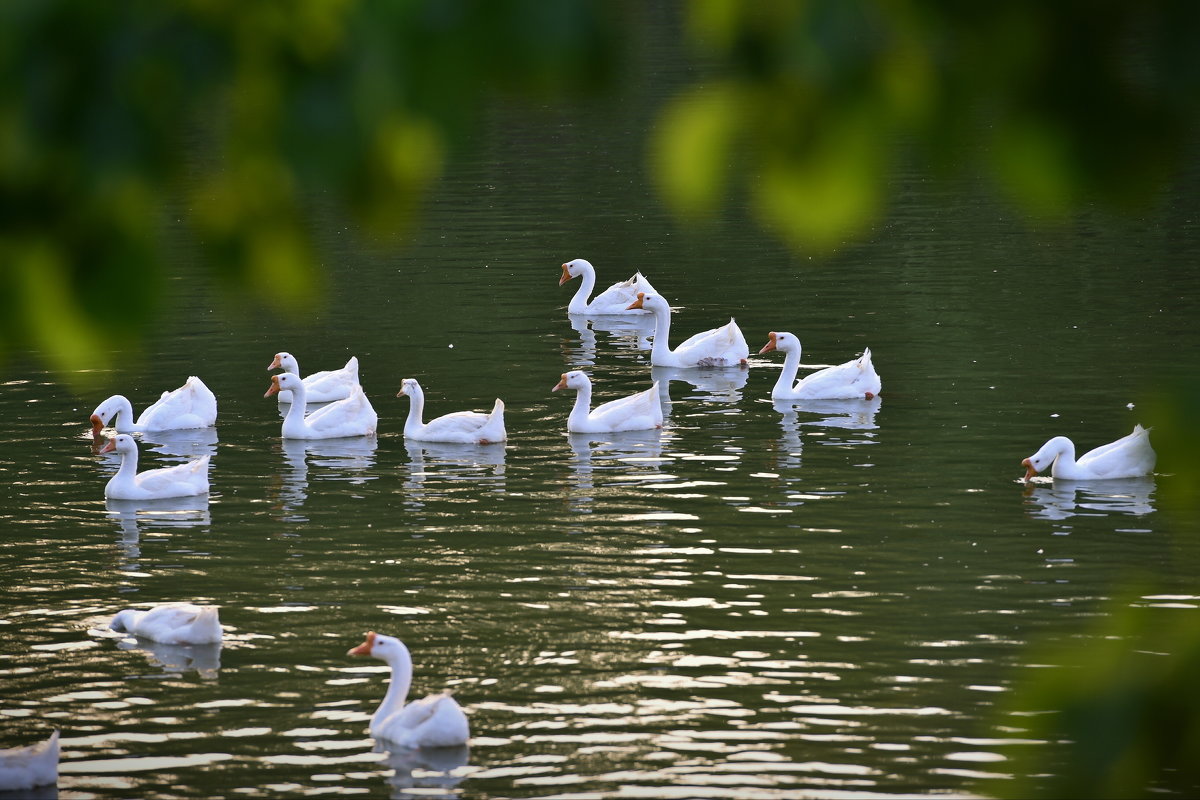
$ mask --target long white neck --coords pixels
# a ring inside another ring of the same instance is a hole
[[[125,397],[121,395],[115,395],[112,400],[117,404],[117,409],[113,418],[113,427],[120,433],[129,433],[137,430],[130,401]]]
[[[651,352],[651,363],[656,363],[664,356],[672,354],[669,344],[669,336],[671,321],[671,313],[669,308],[655,307],[653,311],[655,318],[655,327]]]
[[[292,402],[284,419],[282,429],[283,435],[288,436],[289,432],[300,431],[304,430],[306,410],[306,391],[302,382],[298,380],[293,382],[292,395]]]
[[[410,436],[420,432],[424,428],[423,417],[423,410],[424,400],[423,391],[419,386],[415,386],[405,392],[409,396],[410,406],[404,428],[405,434]]]
[[[590,382],[586,382],[582,387],[577,390],[575,402],[571,413],[569,417],[569,428],[576,428],[587,423],[590,414],[591,406],[592,386]]]
[[[285,371],[298,376],[299,377],[301,375],[297,361],[293,355],[292,357],[288,359],[281,365]]]
[[[135,448],[121,453],[121,463],[118,471],[112,480],[131,483],[133,482],[137,472],[138,458],[138,450]]]
[[[581,275],[581,284],[569,303],[568,308],[568,313],[582,313],[587,311],[588,300],[594,288],[596,279],[594,270],[588,269],[584,269]]]
[[[1053,445],[1053,449],[1056,453],[1054,459],[1051,463],[1052,474],[1055,469],[1062,470],[1062,469],[1071,470],[1076,466],[1075,447],[1072,441],[1068,438],[1063,436],[1053,438],[1049,444]]]
[[[785,360],[779,376],[773,390],[772,394],[786,394],[794,388],[801,357],[801,349],[797,347],[785,351]]]
[[[370,728],[373,734],[377,725],[402,709],[405,704],[410,687],[413,673],[411,657],[406,649],[402,649],[400,655],[393,660],[389,662],[392,669],[391,679],[387,692],[371,719]]]

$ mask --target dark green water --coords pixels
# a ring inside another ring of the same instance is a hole
[[[653,198],[639,147],[655,101],[653,74],[623,96],[568,109],[497,108],[468,156],[446,177],[402,250],[373,246],[329,213],[318,222],[329,280],[325,304],[310,315],[282,319],[219,296],[195,267],[195,253],[180,241],[171,313],[145,345],[79,395],[20,356],[5,367],[0,404],[10,434],[0,457],[1,498],[0,745],[24,744],[62,727],[61,797],[255,797],[348,794],[405,797],[862,797],[921,794],[992,795],[1009,776],[1018,749],[1057,746],[1020,737],[1021,721],[996,711],[1033,662],[1029,644],[1084,636],[1131,574],[1155,573],[1166,596],[1138,600],[1160,615],[1195,614],[1194,560],[1180,560],[1155,494],[1170,475],[1094,488],[1019,483],[1020,460],[1057,433],[1086,449],[1126,434],[1164,381],[1193,369],[1200,298],[1195,192],[1183,186],[1142,218],[1114,220],[1098,212],[1056,227],[1034,226],[971,182],[932,186],[901,170],[891,212],[862,240],[830,258],[792,254],[745,221],[738,210],[695,230],[677,227]],[[776,408],[768,398],[782,359],[754,356],[747,372],[653,373],[635,332],[595,330],[567,319],[559,263],[589,257],[605,285],[641,268],[675,305],[674,340],[736,317],[755,353],[774,329],[798,334],[808,363],[840,363],[871,347],[884,387],[878,402]],[[207,381],[221,404],[216,432],[142,443],[143,468],[213,452],[211,500],[203,510],[108,508],[102,490],[117,462],[94,453],[86,434],[89,411],[109,393],[126,393],[137,409],[194,373]],[[473,742],[465,764],[420,764],[374,751],[365,722],[384,691],[383,667],[344,656],[369,628],[407,640],[416,660],[415,692],[453,687],[471,719]],[[277,404],[262,398],[273,353],[293,351],[306,373],[360,358],[363,385],[381,417],[376,442],[280,443]],[[179,655],[132,649],[97,628],[121,607],[177,600],[216,602],[227,631],[223,649],[198,663],[163,665]],[[594,440],[564,433],[572,398],[549,391],[567,368],[590,371],[602,401],[664,379],[670,414],[664,431]],[[428,416],[506,401],[510,441],[502,448],[407,445],[401,433],[408,401],[392,397],[405,376],[423,382]]]

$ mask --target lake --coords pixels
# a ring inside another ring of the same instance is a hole
[[[0,642],[0,745],[29,744],[58,726],[64,732],[58,796],[161,798],[338,795],[487,798],[988,796],[1001,792],[1021,751],[1066,746],[1022,736],[1022,721],[1005,710],[1046,642],[1087,639],[1132,576],[1154,574],[1157,589],[1132,601],[1164,617],[1196,613],[1195,547],[1181,547],[1157,497],[1169,475],[1093,485],[1022,481],[1020,461],[1057,433],[1087,449],[1127,434],[1164,383],[1193,369],[1200,301],[1195,175],[1138,217],[1114,218],[1097,209],[1056,225],[1027,220],[971,176],[932,184],[913,166],[897,168],[892,206],[873,228],[835,254],[792,253],[751,223],[736,201],[720,219],[685,228],[664,213],[644,168],[643,134],[683,66],[648,45],[640,66],[660,65],[620,94],[564,107],[496,106],[397,249],[368,241],[333,210],[313,222],[328,280],[320,307],[284,317],[214,288],[173,213],[163,226],[174,244],[169,312],[138,351],[116,352],[117,370],[87,374],[82,390],[17,352],[4,367],[0,404],[11,433],[0,457],[4,636]],[[119,462],[93,449],[87,415],[109,394],[124,393],[138,410],[194,374],[219,397],[216,429],[140,437],[143,469],[212,454],[208,503],[107,504],[102,489]],[[672,342],[735,317],[752,348],[747,370],[651,370],[645,330],[567,317],[559,264],[588,257],[604,286],[641,269],[674,305]],[[414,694],[452,688],[472,721],[470,752],[421,756],[377,750],[365,728],[388,678],[383,663],[345,655],[369,629],[402,637],[414,653]],[[376,439],[284,443],[267,367],[278,350],[292,351],[304,372],[340,367],[353,354],[380,421]],[[780,354],[756,355],[770,332],[788,330],[803,341],[805,364],[840,364],[870,347],[884,387],[875,401],[771,403]],[[597,402],[661,383],[666,420],[663,431],[600,436],[566,434],[572,394],[550,392],[563,371],[581,368],[593,377]],[[218,603],[226,632],[221,648],[151,648],[104,629],[119,609],[180,600]],[[405,376],[421,380],[429,416],[507,403],[507,444],[478,447],[407,443],[401,433],[409,401],[394,396]]]

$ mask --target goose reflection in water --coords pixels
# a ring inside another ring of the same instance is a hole
[[[681,368],[654,366],[651,370],[651,380],[658,383],[665,417],[671,409],[670,382],[677,381],[690,384],[698,393],[686,394],[680,399],[696,399],[706,402],[715,402],[733,404],[740,402],[742,398],[742,390],[746,385],[749,375],[749,369],[710,368]]]
[[[375,462],[375,455],[378,444],[377,437],[350,437],[344,438],[310,440],[287,438],[280,439],[280,446],[289,471],[282,476],[281,484],[278,488],[278,502],[285,510],[294,511],[303,504],[307,498],[310,459],[312,467],[321,471],[313,477],[317,480],[344,481],[357,485],[374,479],[375,475],[370,472]]]
[[[463,769],[469,762],[469,746],[388,750],[383,744],[376,742],[375,751],[386,753],[385,763],[395,771],[387,778],[391,791],[390,797],[394,800],[407,800],[411,798],[453,798],[459,796],[454,790],[466,777],[467,771]]]
[[[597,355],[597,343],[595,331],[607,332],[620,348],[632,350],[649,350],[651,346],[649,338],[655,329],[653,315],[643,314],[624,316],[609,315],[591,316],[569,313],[568,318],[573,329],[579,334],[580,344],[578,353],[572,362],[573,366],[577,368],[594,365]]]
[[[215,457],[217,453],[218,437],[217,427],[163,431],[146,431],[138,434],[144,449],[167,457],[163,461],[174,462],[187,462],[205,455]]]
[[[193,670],[204,680],[215,680],[219,675],[222,643],[188,645],[168,644],[138,637],[126,637],[117,642],[117,648],[124,650],[138,650],[143,651],[150,663],[168,674],[183,674]]]
[[[774,408],[782,414],[799,412],[808,415],[817,415],[820,419],[806,419],[798,423],[803,425],[854,430],[872,430],[878,428],[875,418],[881,406],[882,399],[879,395],[871,399],[812,400],[773,401]]]
[[[405,439],[405,447],[410,459],[409,469],[403,485],[410,499],[419,508],[427,496],[434,493],[425,485],[431,475],[445,482],[466,482],[470,484],[493,483],[496,491],[504,488],[506,445],[502,442],[483,444],[447,443],[429,442]],[[489,471],[492,478],[486,478]]]
[[[1151,475],[1133,478],[1083,482],[1055,480],[1051,483],[1031,483],[1026,486],[1024,494],[1028,512],[1032,517],[1045,519],[1060,520],[1075,516],[1103,516],[1114,514],[1141,516],[1152,513],[1156,510],[1153,499],[1155,483]]]
[[[775,403],[776,410],[781,412],[780,426],[782,432],[777,442],[776,465],[780,470],[799,468],[802,463],[802,440],[800,434],[799,418],[795,409],[789,404]]]
[[[208,526],[212,523],[209,508],[209,494],[183,497],[137,500],[106,499],[106,515],[118,522],[122,533],[122,545],[125,558],[133,561],[140,558],[140,540],[143,530]],[[135,565],[129,564],[122,569],[135,569]]]
[[[572,465],[576,478],[576,488],[587,493],[594,489],[594,471],[603,470],[612,478],[614,483],[623,481],[638,482],[661,476],[660,467],[663,461],[663,429],[602,433],[571,433],[566,436],[574,454]],[[572,505],[575,511],[591,513],[595,498],[590,495],[580,495],[572,498]]]

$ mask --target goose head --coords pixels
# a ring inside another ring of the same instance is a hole
[[[670,307],[666,300],[659,295],[655,294],[648,294],[644,292],[638,292],[638,296],[636,300],[628,306],[626,310],[643,309],[657,312],[662,311],[670,312]]]
[[[267,370],[282,369],[286,372],[298,374],[298,363],[294,357],[290,353],[284,352],[278,352]]]
[[[282,390],[289,390],[303,392],[303,385],[302,381],[296,374],[289,372],[285,372],[271,376],[271,385],[265,393],[263,397],[269,397],[275,394]]]
[[[369,631],[365,635],[364,642],[346,652],[349,656],[370,656],[390,663],[396,660],[410,658],[409,650],[404,643],[397,638]]]
[[[1029,457],[1022,460],[1021,464],[1027,469],[1023,479],[1027,481],[1040,472],[1053,465],[1057,458],[1071,445],[1069,440],[1061,436],[1056,436],[1045,443],[1039,450]]]
[[[115,451],[123,455],[130,452],[136,452],[137,448],[133,437],[127,434],[120,434],[110,439],[100,450],[99,453],[106,453]]]
[[[414,378],[406,378],[402,380],[401,387],[396,396],[398,397],[405,396],[418,396],[422,391],[418,381]]]
[[[577,391],[590,385],[590,380],[584,372],[577,370],[561,374],[561,380],[553,387],[552,391],[559,391],[560,389],[569,388]]]
[[[564,284],[570,280],[583,274],[587,271],[595,271],[590,262],[585,259],[574,259],[574,260],[561,264],[562,272],[559,282],[560,286]]]
[[[120,405],[120,395],[115,395],[107,399],[97,406],[90,416],[89,420],[92,426],[93,437],[99,439],[101,431],[118,412]]]
[[[769,340],[758,353],[763,354],[775,350],[786,352],[800,349],[800,344],[798,339],[795,335],[788,332],[771,332],[768,334]]]

